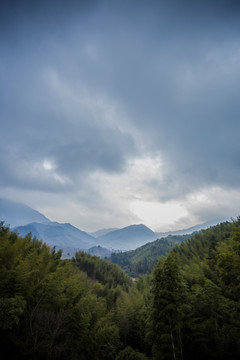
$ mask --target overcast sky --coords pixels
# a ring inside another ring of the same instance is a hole
[[[200,1],[176,0],[123,0],[49,1],[1,0],[0,13],[0,196],[20,201],[42,212],[52,220],[71,223],[83,230],[90,231],[108,227],[121,227],[136,223],[143,223],[157,232],[184,228],[207,221],[236,217],[240,212],[240,2],[231,0]]]

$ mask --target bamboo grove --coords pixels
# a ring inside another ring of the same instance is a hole
[[[0,359],[50,359],[97,359],[129,360],[164,359],[185,360],[196,359],[240,359],[240,218],[230,222],[226,222],[198,233],[173,247],[167,255],[160,257],[151,274],[140,275],[135,282],[114,263],[78,251],[72,260],[61,259],[61,251],[57,251],[31,236],[20,237],[1,223],[0,230],[0,328],[1,336]]]

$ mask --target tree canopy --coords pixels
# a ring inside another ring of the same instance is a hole
[[[72,260],[61,259],[61,252],[30,236],[20,237],[0,223],[0,330],[1,338],[0,359],[90,359],[96,360],[107,359],[150,359],[199,360],[204,359],[215,360],[236,359],[240,358],[240,342],[239,338],[240,316],[240,218],[230,222],[226,222],[196,234],[172,249],[166,256],[159,257],[152,273],[140,276],[134,281],[125,274],[116,264],[78,251]]]

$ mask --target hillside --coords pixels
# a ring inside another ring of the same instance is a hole
[[[135,249],[140,246],[146,243],[155,239],[156,237],[154,232],[144,225],[140,224],[141,225],[132,225],[124,228],[109,232],[106,234],[98,238],[100,245],[109,248],[116,250],[130,250]]]
[[[199,233],[195,234],[190,238],[179,246],[172,249],[172,252],[177,256],[179,264],[185,273],[196,280],[209,275],[215,267],[218,267],[225,255],[229,256],[229,261],[234,252],[239,251],[238,246],[239,248],[238,242],[240,242],[240,218],[232,222],[223,222],[209,229],[204,230]],[[214,275],[213,277],[219,274],[219,267]],[[235,264],[228,264],[229,268]]]
[[[104,260],[79,252],[73,262],[66,260],[61,260],[61,252],[56,252],[41,242],[28,236],[21,238],[0,223],[0,324],[1,338],[0,359],[5,360],[9,359],[24,360],[37,359],[42,360],[46,359],[53,360],[75,359],[114,360],[125,349],[124,336],[119,334],[127,334],[117,319],[123,316],[122,307],[119,303],[131,294],[131,298],[142,299],[141,294],[133,289],[133,283],[119,267]],[[131,348],[129,352],[141,356],[141,360],[147,358]],[[131,333],[132,339],[137,339],[138,334]],[[116,314],[116,320],[112,315]]]
[[[68,249],[70,248],[87,250],[89,248],[97,245],[97,240],[85,232],[80,230],[72,225],[67,223],[63,224],[56,222],[50,222],[46,223],[34,223],[28,224],[24,226],[15,227],[14,229],[19,235],[24,236],[30,233],[38,239],[46,242],[50,246],[55,246],[59,248]]]
[[[127,287],[127,286],[131,285],[131,280],[117,265],[105,260],[100,258],[96,256],[91,255],[81,251],[78,251],[73,259],[73,261],[78,267],[81,271],[87,272],[88,277],[98,281],[104,285],[108,284],[109,288],[113,287],[115,288],[119,285]]]
[[[129,274],[133,276],[149,273],[152,271],[159,257],[167,254],[171,250],[173,246],[178,245],[192,235],[183,235],[173,236],[169,235],[168,237],[155,240],[140,247],[135,250],[125,252],[117,253],[112,253],[109,260],[116,264],[117,264]]]
[[[106,258],[110,256],[111,255],[111,251],[105,248],[103,248],[99,245],[97,246],[96,246],[89,248],[87,252],[92,255],[97,256],[102,258]]]
[[[156,234],[158,238],[166,237],[169,235],[179,235],[192,234],[192,233],[201,231],[201,230],[209,228],[218,224],[222,222],[226,221],[226,219],[216,219],[211,221],[210,221],[202,223],[203,224],[198,224],[189,228],[182,229],[180,230],[164,232],[158,232],[154,233]]]
[[[173,345],[176,358],[193,359],[238,359],[240,355],[239,329],[240,321],[240,289],[239,285],[240,275],[240,217],[235,221],[222,223],[210,229],[202,231],[173,249],[165,258],[160,258],[154,270],[153,275],[151,328],[152,340],[155,358],[166,358],[171,355]],[[166,339],[171,336],[172,344],[167,344]]]
[[[132,281],[118,266],[100,258],[79,251],[72,260],[61,260],[61,251],[57,252],[31,236],[21,237],[0,224],[0,324],[1,338],[0,359],[29,360],[35,358],[42,360],[67,359],[120,360],[128,359],[145,360],[171,359],[200,360],[204,359],[211,360],[240,359],[239,327],[240,323],[240,218],[231,223],[227,222],[196,234],[177,245],[165,256],[159,257],[152,273]]]
[[[88,233],[92,236],[96,238],[100,238],[98,237],[105,235],[110,232],[117,230],[119,229],[117,228],[108,228],[106,229],[100,229],[94,232]]]

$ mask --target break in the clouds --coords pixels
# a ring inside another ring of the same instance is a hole
[[[200,222],[238,215],[240,195],[240,118],[240,7],[238,1],[185,1],[43,1],[34,3],[30,1],[5,1],[1,2],[0,29],[0,115],[1,127],[0,160],[1,172],[0,183],[1,195],[22,201],[42,211],[52,219],[71,222],[87,231],[102,227],[123,226],[141,222],[158,230],[190,226]]]

